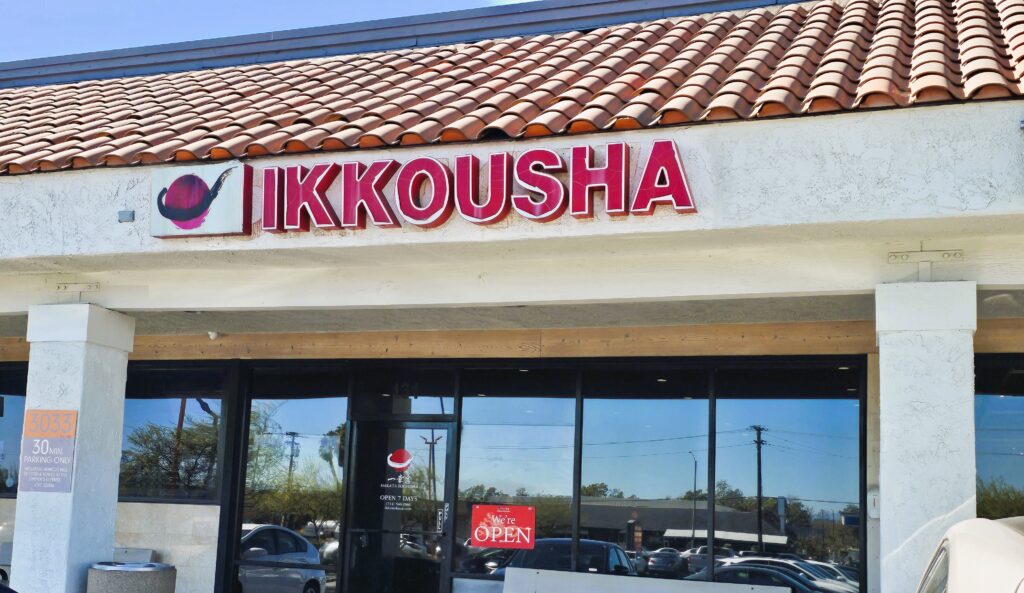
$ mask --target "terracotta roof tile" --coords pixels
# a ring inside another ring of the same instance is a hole
[[[593,30],[479,41],[474,43],[55,85],[0,89],[0,175],[64,169],[243,157],[277,153],[479,140],[488,137],[514,138],[640,128],[706,120],[728,120],[911,105],[953,100],[1024,96],[1024,0],[819,0],[810,3],[626,24]]]

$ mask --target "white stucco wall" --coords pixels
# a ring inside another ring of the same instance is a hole
[[[177,593],[208,593],[213,590],[215,579],[220,507],[215,505],[164,504],[148,503],[123,503],[118,504],[116,539],[118,547],[150,549],[157,551],[157,561],[173,564],[177,570]]]
[[[969,282],[900,283],[879,286],[876,296],[879,355],[880,405],[879,412],[880,570],[883,593],[913,592],[945,532],[959,521],[976,517],[976,471],[974,405],[975,400],[973,335],[977,325],[975,286]]]
[[[177,571],[177,593],[208,593],[213,590],[216,567],[217,540],[219,525],[219,506],[205,505],[143,503],[123,503],[118,503],[115,540],[117,547],[155,550],[157,561],[175,564]],[[15,499],[0,499],[0,544],[13,541],[13,532],[15,521]]]
[[[876,284],[916,277],[916,266],[887,264],[887,251],[960,248],[967,252],[964,262],[936,265],[935,279],[974,280],[986,286],[1024,285],[1024,156],[1019,121],[1024,113],[1018,102],[994,102],[814,117],[730,123],[551,139],[275,157],[250,161],[257,168],[273,165],[430,156],[444,160],[463,153],[518,152],[540,145],[563,151],[573,145],[628,141],[641,159],[653,139],[675,139],[682,153],[698,213],[684,216],[663,207],[655,216],[581,221],[566,217],[543,225],[515,216],[494,227],[478,227],[455,217],[439,229],[369,229],[245,237],[162,240],[149,237],[150,167],[75,171],[0,178],[0,219],[8,222],[0,239],[0,313],[24,311],[29,304],[79,298],[55,293],[56,282],[100,282],[101,289],[82,298],[117,310],[168,309],[235,309],[549,303],[870,292]],[[122,208],[136,211],[135,223],[118,224],[115,216]],[[337,202],[338,186],[328,193]]]

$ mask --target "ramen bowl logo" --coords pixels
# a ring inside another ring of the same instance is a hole
[[[186,230],[191,230],[199,228],[205,220],[214,201],[218,196],[225,181],[232,172],[234,168],[229,168],[220,175],[214,183],[212,187],[208,187],[204,179],[192,174],[188,174],[178,177],[167,187],[162,189],[157,197],[157,206],[160,214],[179,228]]]
[[[413,455],[408,451],[404,449],[398,449],[387,456],[387,463],[389,467],[400,473],[404,472],[409,469],[413,461]]]

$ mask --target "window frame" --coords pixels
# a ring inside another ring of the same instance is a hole
[[[0,383],[0,387],[9,384],[21,389],[14,389],[21,392],[20,397],[27,397],[27,386],[28,362],[0,362],[0,377],[4,377]],[[12,492],[0,492],[0,499],[16,500],[17,496],[17,488]],[[18,396],[18,393],[12,393],[11,396]],[[20,473],[20,459],[18,460],[19,471]]]
[[[189,498],[158,496],[122,496],[118,485],[118,503],[135,503],[216,506],[220,505],[223,496],[226,457],[225,448],[229,436],[226,418],[229,399],[235,397],[230,388],[229,369],[222,363],[202,361],[176,361],[172,362],[128,361],[128,373],[137,372],[185,372],[201,370],[210,370],[220,372],[223,376],[222,390],[219,399],[221,406],[221,422],[218,428],[217,459],[217,466],[214,477],[215,484],[209,497],[197,498]],[[130,397],[125,392],[125,404],[130,399],[140,400],[161,399],[181,399],[173,395],[163,394],[156,392],[142,396]],[[125,426],[122,419],[122,432]]]

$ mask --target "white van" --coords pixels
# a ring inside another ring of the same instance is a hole
[[[1024,593],[1024,516],[1002,520],[974,519],[961,522],[949,529],[937,549],[917,589],[917,593]]]

